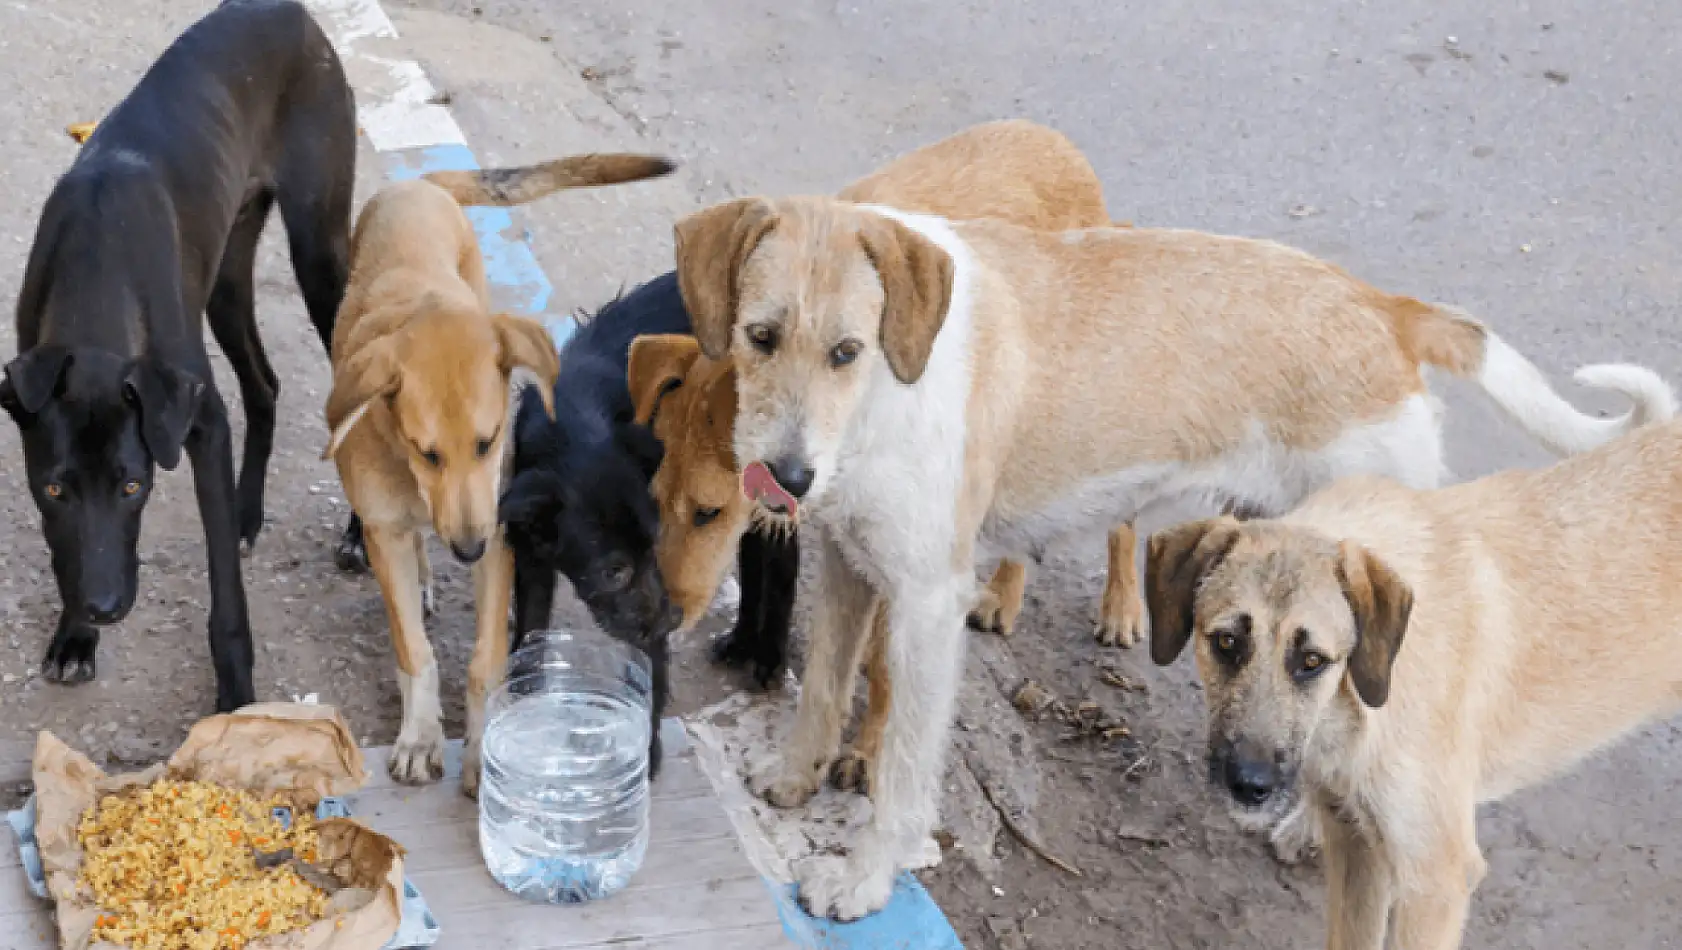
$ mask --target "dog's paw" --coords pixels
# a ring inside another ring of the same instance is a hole
[[[1320,852],[1322,831],[1318,815],[1314,810],[1297,805],[1268,832],[1269,849],[1277,861],[1288,866],[1312,864]]]
[[[334,562],[338,570],[344,573],[356,575],[368,573],[370,567],[365,547],[360,541],[347,538],[341,541],[335,551]]]
[[[779,808],[795,808],[803,805],[818,792],[817,772],[812,770],[799,770],[788,767],[782,756],[774,756],[749,778],[749,787],[753,794]]]
[[[69,685],[92,681],[96,674],[95,654],[98,642],[98,633],[94,629],[80,629],[62,630],[54,637],[42,662],[41,671],[43,678],[50,682]]]
[[[1141,607],[1136,599],[1132,599],[1126,607],[1118,610],[1113,610],[1106,606],[1095,627],[1094,636],[1100,644],[1106,646],[1130,648],[1139,643],[1142,637],[1143,620]]]
[[[996,592],[989,587],[983,587],[976,604],[968,614],[966,619],[969,627],[977,631],[994,633],[1007,637],[1013,634],[1018,611],[1006,611]]]
[[[462,761],[461,782],[461,790],[466,797],[476,800],[479,793],[482,771],[482,757],[479,741],[471,739],[464,744]]]
[[[808,912],[814,916],[845,922],[856,920],[883,908],[892,896],[894,872],[893,863],[868,860],[856,852],[848,857],[822,856],[811,858],[802,863],[796,874],[799,882],[799,899]]]
[[[870,765],[869,760],[850,748],[842,754],[831,766],[829,777],[830,784],[835,788],[842,791],[853,791],[868,797]]]
[[[401,784],[420,785],[438,781],[443,775],[444,734],[440,723],[433,722],[429,726],[417,727],[411,732],[407,730],[399,736],[392,750],[387,769],[393,780]],[[466,783],[466,771],[464,767],[464,787]]]

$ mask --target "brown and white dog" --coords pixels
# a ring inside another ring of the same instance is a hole
[[[729,569],[741,537],[755,518],[782,521],[789,519],[756,504],[741,491],[742,472],[735,459],[733,433],[737,399],[735,373],[731,361],[707,359],[691,335],[649,335],[632,344],[628,376],[639,422],[651,425],[665,447],[665,457],[652,485],[661,513],[659,564],[673,602],[682,610],[686,629],[701,620]],[[902,156],[838,193],[844,201],[876,203],[956,219],[995,218],[1038,230],[1062,231],[1110,224],[1099,179],[1082,152],[1061,132],[1022,119],[984,122]],[[1102,642],[1132,644],[1140,625],[1135,533],[1130,523],[1112,531],[1110,573],[1096,634]],[[981,595],[970,621],[980,629],[1010,634],[1021,609],[1026,573],[1022,563],[1004,558]]]
[[[1602,420],[1580,413],[1553,392],[1537,369],[1482,325],[1452,310],[1386,294],[1303,252],[1267,242],[1180,231],[1103,228],[1047,234],[993,220],[960,222],[824,198],[735,200],[689,216],[676,225],[678,277],[701,347],[709,357],[734,359],[739,393],[734,450],[749,477],[758,465],[800,503],[805,522],[818,527],[821,584],[794,733],[777,761],[751,779],[756,792],[785,806],[809,798],[839,745],[835,704],[849,697],[867,620],[878,596],[887,601],[887,665],[895,695],[872,782],[873,816],[848,856],[820,858],[800,869],[801,897],[814,913],[850,920],[884,906],[901,861],[932,826],[950,718],[961,671],[964,616],[973,599],[977,547],[1028,553],[1076,530],[1125,522],[1152,505],[1190,496],[1278,513],[1340,475],[1378,471],[1419,487],[1436,485],[1443,473],[1438,411],[1421,375],[1427,364],[1473,379],[1532,435],[1561,450],[1598,444],[1640,422],[1664,383],[1636,366],[1598,369],[1587,381],[1629,392],[1642,407],[1625,418]]]
[[[1338,482],[1278,521],[1241,523],[1223,518],[1182,525],[1151,537],[1147,565],[1153,657],[1168,664],[1191,642],[1209,702],[1209,777],[1228,791],[1241,818],[1266,817],[1275,798],[1290,789],[1311,803],[1324,833],[1330,950],[1450,950],[1459,946],[1471,896],[1487,869],[1476,837],[1475,808],[1558,774],[1635,728],[1682,709],[1682,666],[1674,647],[1682,631],[1682,587],[1674,573],[1682,558],[1682,425],[1658,424],[1545,469],[1507,472],[1441,490],[1421,491],[1371,476]],[[1653,406],[1649,416],[1671,416],[1673,405]]]
[[[463,788],[476,793],[484,697],[500,680],[506,659],[512,566],[497,523],[498,492],[506,439],[511,377],[518,370],[534,375],[546,405],[557,374],[557,353],[548,332],[534,320],[491,312],[481,252],[462,205],[515,205],[564,189],[635,181],[666,174],[676,166],[664,159],[631,155],[587,155],[521,168],[436,173],[383,188],[361,211],[353,238],[351,274],[333,338],[334,382],[325,410],[331,436],[323,457],[333,457],[353,511],[361,518],[371,567],[381,587],[396,651],[403,708],[402,725],[388,766],[394,779],[408,784],[434,781],[442,775],[444,741],[438,669],[422,623],[432,600],[423,529],[430,526],[460,561],[473,565],[476,606],[476,642],[469,672]]]
[[[738,394],[732,361],[707,359],[691,335],[649,335],[632,342],[628,376],[638,423],[650,424],[666,450],[651,487],[661,513],[657,557],[666,585],[687,629],[702,618],[730,567],[741,538],[756,518],[792,528],[791,512],[770,512],[745,495],[733,447]],[[1001,120],[979,124],[899,157],[839,192],[841,200],[879,203],[956,219],[995,218],[1038,230],[1059,231],[1110,224],[1100,180],[1080,149],[1059,131],[1024,120]],[[864,655],[870,697],[855,745],[836,760],[830,774],[838,788],[867,788],[869,768],[877,753],[892,694],[881,645],[873,642]],[[1130,522],[1111,531],[1109,575],[1097,629],[1100,640],[1114,642],[1138,627],[1141,612],[1134,528]],[[1009,635],[1021,610],[1026,572],[1023,563],[1003,558],[969,618],[972,626]]]

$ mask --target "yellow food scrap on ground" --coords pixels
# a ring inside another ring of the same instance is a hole
[[[92,134],[96,127],[97,123],[77,123],[67,126],[66,131],[71,138],[78,144],[84,143],[88,137]]]
[[[314,817],[306,810],[296,809],[290,830],[282,826],[271,810],[291,804],[282,797],[264,801],[246,792],[203,783],[162,779],[153,784],[106,797],[86,813],[77,829],[84,856],[81,878],[102,910],[91,936],[141,950],[238,950],[255,938],[297,930],[323,918],[327,894],[301,878],[288,863],[260,870],[253,848],[268,854],[288,848],[301,860],[315,861],[317,844]]]

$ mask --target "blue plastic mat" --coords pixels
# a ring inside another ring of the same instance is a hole
[[[403,891],[400,923],[397,931],[381,950],[418,950],[434,946],[440,935],[440,928],[420,892],[406,876]],[[43,900],[50,899],[35,836],[36,813],[35,800],[32,795],[20,809],[6,813],[5,818],[16,836],[22,865],[32,893]],[[317,819],[350,817],[350,810],[345,802],[338,798],[324,798],[315,810]],[[284,809],[277,809],[275,815],[286,827],[290,825],[291,815]]]

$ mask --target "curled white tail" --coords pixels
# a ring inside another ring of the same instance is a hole
[[[1599,418],[1584,413],[1555,392],[1540,370],[1486,327],[1482,363],[1474,379],[1504,413],[1556,455],[1566,456],[1590,450],[1648,423],[1672,418],[1676,412],[1676,397],[1670,386],[1653,370],[1630,364],[1601,364],[1582,367],[1573,376],[1582,385],[1619,392],[1632,400],[1633,408],[1619,417]]]

